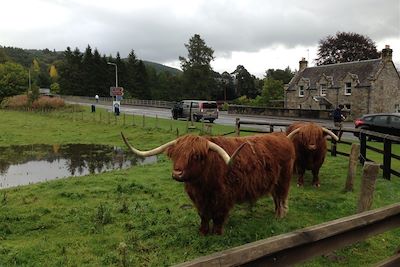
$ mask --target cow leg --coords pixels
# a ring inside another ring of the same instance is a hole
[[[200,234],[204,236],[208,234],[210,231],[209,225],[210,217],[205,215],[200,214],[201,220],[201,222],[199,230]]]
[[[303,168],[298,168],[298,176],[299,174],[297,181],[297,186],[300,187],[304,185],[304,179],[305,169]]]
[[[319,174],[319,169],[314,169],[312,170],[313,178],[312,185],[316,187],[320,187]]]
[[[284,218],[288,211],[288,192],[289,187],[286,188],[288,189],[283,189],[282,187],[278,186],[277,187],[272,193],[273,198],[275,205],[275,216],[278,218]]]
[[[228,215],[228,211],[221,211],[223,212],[218,212],[218,214],[213,217],[213,229],[212,233],[218,235],[222,235],[223,233],[223,226],[226,220]]]

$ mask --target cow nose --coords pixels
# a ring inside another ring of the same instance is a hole
[[[183,175],[183,171],[179,170],[173,170],[172,175],[173,178],[176,179],[180,179]]]
[[[315,150],[316,149],[316,145],[315,144],[311,144],[308,146],[309,150]]]

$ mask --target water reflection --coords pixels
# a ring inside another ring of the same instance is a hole
[[[102,145],[78,144],[70,144],[68,145],[32,145],[18,146],[0,147],[0,188],[4,188],[54,179],[98,173],[110,170],[125,168],[136,165],[152,163],[157,160],[156,156],[145,158],[139,158],[131,153],[126,153],[122,148]]]

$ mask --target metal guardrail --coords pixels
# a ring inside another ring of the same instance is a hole
[[[174,103],[174,102],[169,101],[153,100],[149,100],[127,99],[122,99],[121,101],[121,105],[126,105],[143,106],[147,106],[163,108],[172,108]],[[88,103],[96,103],[96,101],[94,97],[81,96],[61,96],[63,99],[71,101],[76,101]],[[99,103],[112,103],[113,99],[112,97],[99,97]]]

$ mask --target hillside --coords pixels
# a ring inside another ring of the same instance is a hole
[[[162,64],[149,61],[143,60],[142,60],[146,67],[151,67],[155,69],[157,73],[165,71],[166,72],[168,72],[173,75],[177,75],[181,73],[182,73],[182,71],[178,69],[167,66]]]
[[[47,67],[55,62],[55,61],[62,60],[64,56],[63,51],[51,51],[47,48],[42,50],[32,49],[24,49],[13,47],[4,47],[0,45],[0,51],[6,59],[13,61],[22,65],[25,67],[29,67],[32,63],[33,59],[37,59]],[[157,73],[164,72],[162,71],[168,72],[172,75],[176,75],[182,72],[178,69],[174,68],[154,62],[142,60],[146,67],[151,67],[155,69]]]

